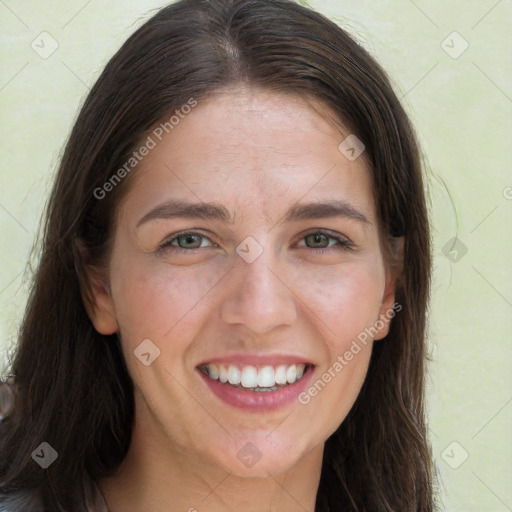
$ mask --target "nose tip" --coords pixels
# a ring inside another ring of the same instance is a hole
[[[296,318],[296,306],[293,294],[278,270],[278,264],[271,257],[270,251],[263,251],[249,263],[241,256],[236,263],[229,282],[225,286],[225,293],[221,307],[221,319],[228,324],[243,324],[256,333],[266,333],[279,326],[292,324]],[[254,249],[249,244],[249,253],[252,248],[254,255]]]

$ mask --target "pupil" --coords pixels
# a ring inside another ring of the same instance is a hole
[[[189,243],[193,245],[195,240],[193,239],[198,238],[194,235],[188,235],[184,237],[186,247]]]

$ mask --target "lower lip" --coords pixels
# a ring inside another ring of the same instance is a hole
[[[303,392],[312,376],[314,367],[308,366],[302,378],[294,383],[273,391],[260,392],[240,389],[235,387],[210,378],[198,369],[200,375],[214,394],[224,402],[230,405],[243,409],[257,412],[275,410],[286,406],[298,400],[298,396]]]

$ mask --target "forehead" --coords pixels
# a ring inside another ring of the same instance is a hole
[[[265,215],[273,215],[285,202],[310,201],[337,198],[354,203],[371,217],[374,213],[370,176],[363,155],[352,162],[339,149],[340,143],[351,133],[334,123],[332,113],[320,102],[295,95],[274,93],[246,88],[223,90],[203,100],[158,140],[154,137],[156,144],[137,166],[133,183],[126,199],[133,210],[171,198],[198,201],[218,201],[232,205],[239,215],[247,215],[249,210]]]

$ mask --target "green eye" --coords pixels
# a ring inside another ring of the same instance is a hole
[[[315,248],[329,248],[329,239],[333,240],[335,238],[329,237],[322,233],[311,234],[306,236],[305,239],[308,247]]]
[[[309,234],[304,237],[307,247],[314,249],[329,249],[332,247],[337,245],[339,249],[352,249],[352,244],[348,240],[344,238],[329,232],[321,231],[317,231]],[[330,243],[330,241],[334,241],[334,243]]]
[[[178,233],[167,239],[160,245],[159,249],[164,250],[193,252],[195,250],[206,246],[202,245],[202,241],[210,239],[198,233],[190,232],[185,232],[183,233]],[[216,244],[212,244],[213,247]]]
[[[184,234],[186,235],[181,235],[175,238],[179,246],[180,247],[186,249],[195,249],[201,247],[201,240],[202,236],[194,234]]]

